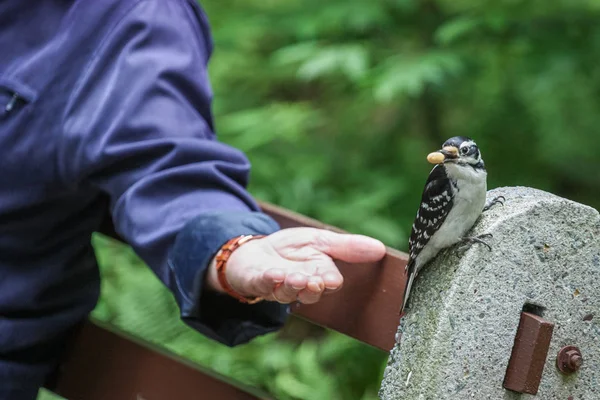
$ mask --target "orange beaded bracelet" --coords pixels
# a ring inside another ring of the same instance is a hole
[[[265,299],[261,297],[248,298],[241,295],[234,290],[228,282],[225,273],[228,260],[233,252],[242,245],[252,240],[264,237],[266,235],[243,235],[231,239],[221,247],[215,258],[216,262],[216,269],[219,282],[226,293],[243,303],[250,304],[255,304]]]

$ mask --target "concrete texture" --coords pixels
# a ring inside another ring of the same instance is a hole
[[[506,197],[505,206],[497,205],[482,215],[470,234],[493,233],[493,238],[487,240],[493,247],[491,253],[485,246],[475,245],[461,254],[457,254],[456,247],[445,250],[421,273],[413,289],[406,316],[401,320],[397,337],[400,341],[391,352],[380,391],[380,398],[384,400],[469,399],[534,399],[587,400],[600,399],[600,216],[595,209],[537,190],[520,187],[495,189],[488,193],[488,200],[500,194]],[[540,305],[546,308],[543,318],[556,323],[538,394],[534,396],[506,391],[502,385],[524,303]],[[562,375],[555,366],[557,351],[565,345],[577,345],[582,351],[584,362],[579,372],[569,376]]]

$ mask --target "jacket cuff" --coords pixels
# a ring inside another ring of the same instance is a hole
[[[205,288],[206,273],[210,262],[222,245],[232,238],[241,235],[267,235],[279,230],[278,224],[271,217],[259,212],[241,212],[218,212],[204,214],[188,222],[177,236],[168,260],[171,277],[171,287],[181,311],[181,318],[185,323],[201,333],[228,346],[235,346],[246,343],[257,336],[276,331],[283,326],[290,311],[290,307],[276,302],[264,301],[251,305],[242,303],[226,294],[218,293]]]

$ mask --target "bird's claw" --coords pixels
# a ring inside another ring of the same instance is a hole
[[[501,204],[503,207],[506,200],[504,196],[500,195],[487,202],[482,211],[483,212],[487,211],[496,204]]]
[[[486,233],[475,237],[465,237],[461,238],[461,242],[464,244],[460,247],[459,246],[459,251],[463,251],[470,247],[472,244],[476,243],[481,244],[487,247],[489,251],[493,251],[491,247],[488,243],[483,240],[483,238],[491,238],[494,236],[490,233]]]

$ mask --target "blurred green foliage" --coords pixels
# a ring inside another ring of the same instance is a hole
[[[595,194],[600,185],[599,91],[600,28],[596,24],[600,1],[532,1],[510,0],[491,2],[434,0],[274,1],[251,0],[222,2],[208,0],[203,2],[212,23],[215,40],[215,51],[210,70],[214,86],[217,130],[222,140],[246,151],[253,164],[251,191],[257,196],[352,231],[371,235],[405,251],[409,231],[429,167],[424,156],[452,135],[469,135],[479,143],[489,170],[489,186],[526,185],[544,189],[597,207],[600,203]]]
[[[214,33],[215,51],[209,68],[215,94],[214,110],[219,139],[245,151],[253,163],[250,191],[256,196],[354,232],[371,235],[400,250],[407,249],[407,238],[429,168],[424,157],[452,135],[472,136],[479,144],[489,172],[489,187],[522,185],[540,188],[600,209],[600,133],[600,33],[598,0],[506,0],[486,1],[464,0],[203,0]],[[375,399],[386,355],[336,333],[308,331],[307,325],[293,319],[281,334],[268,335],[240,348],[228,349],[199,336],[179,323],[173,299],[131,251],[99,237],[95,239],[103,274],[103,296],[95,315],[225,374],[264,389],[280,399]],[[311,333],[307,339],[299,340],[306,331]]]

